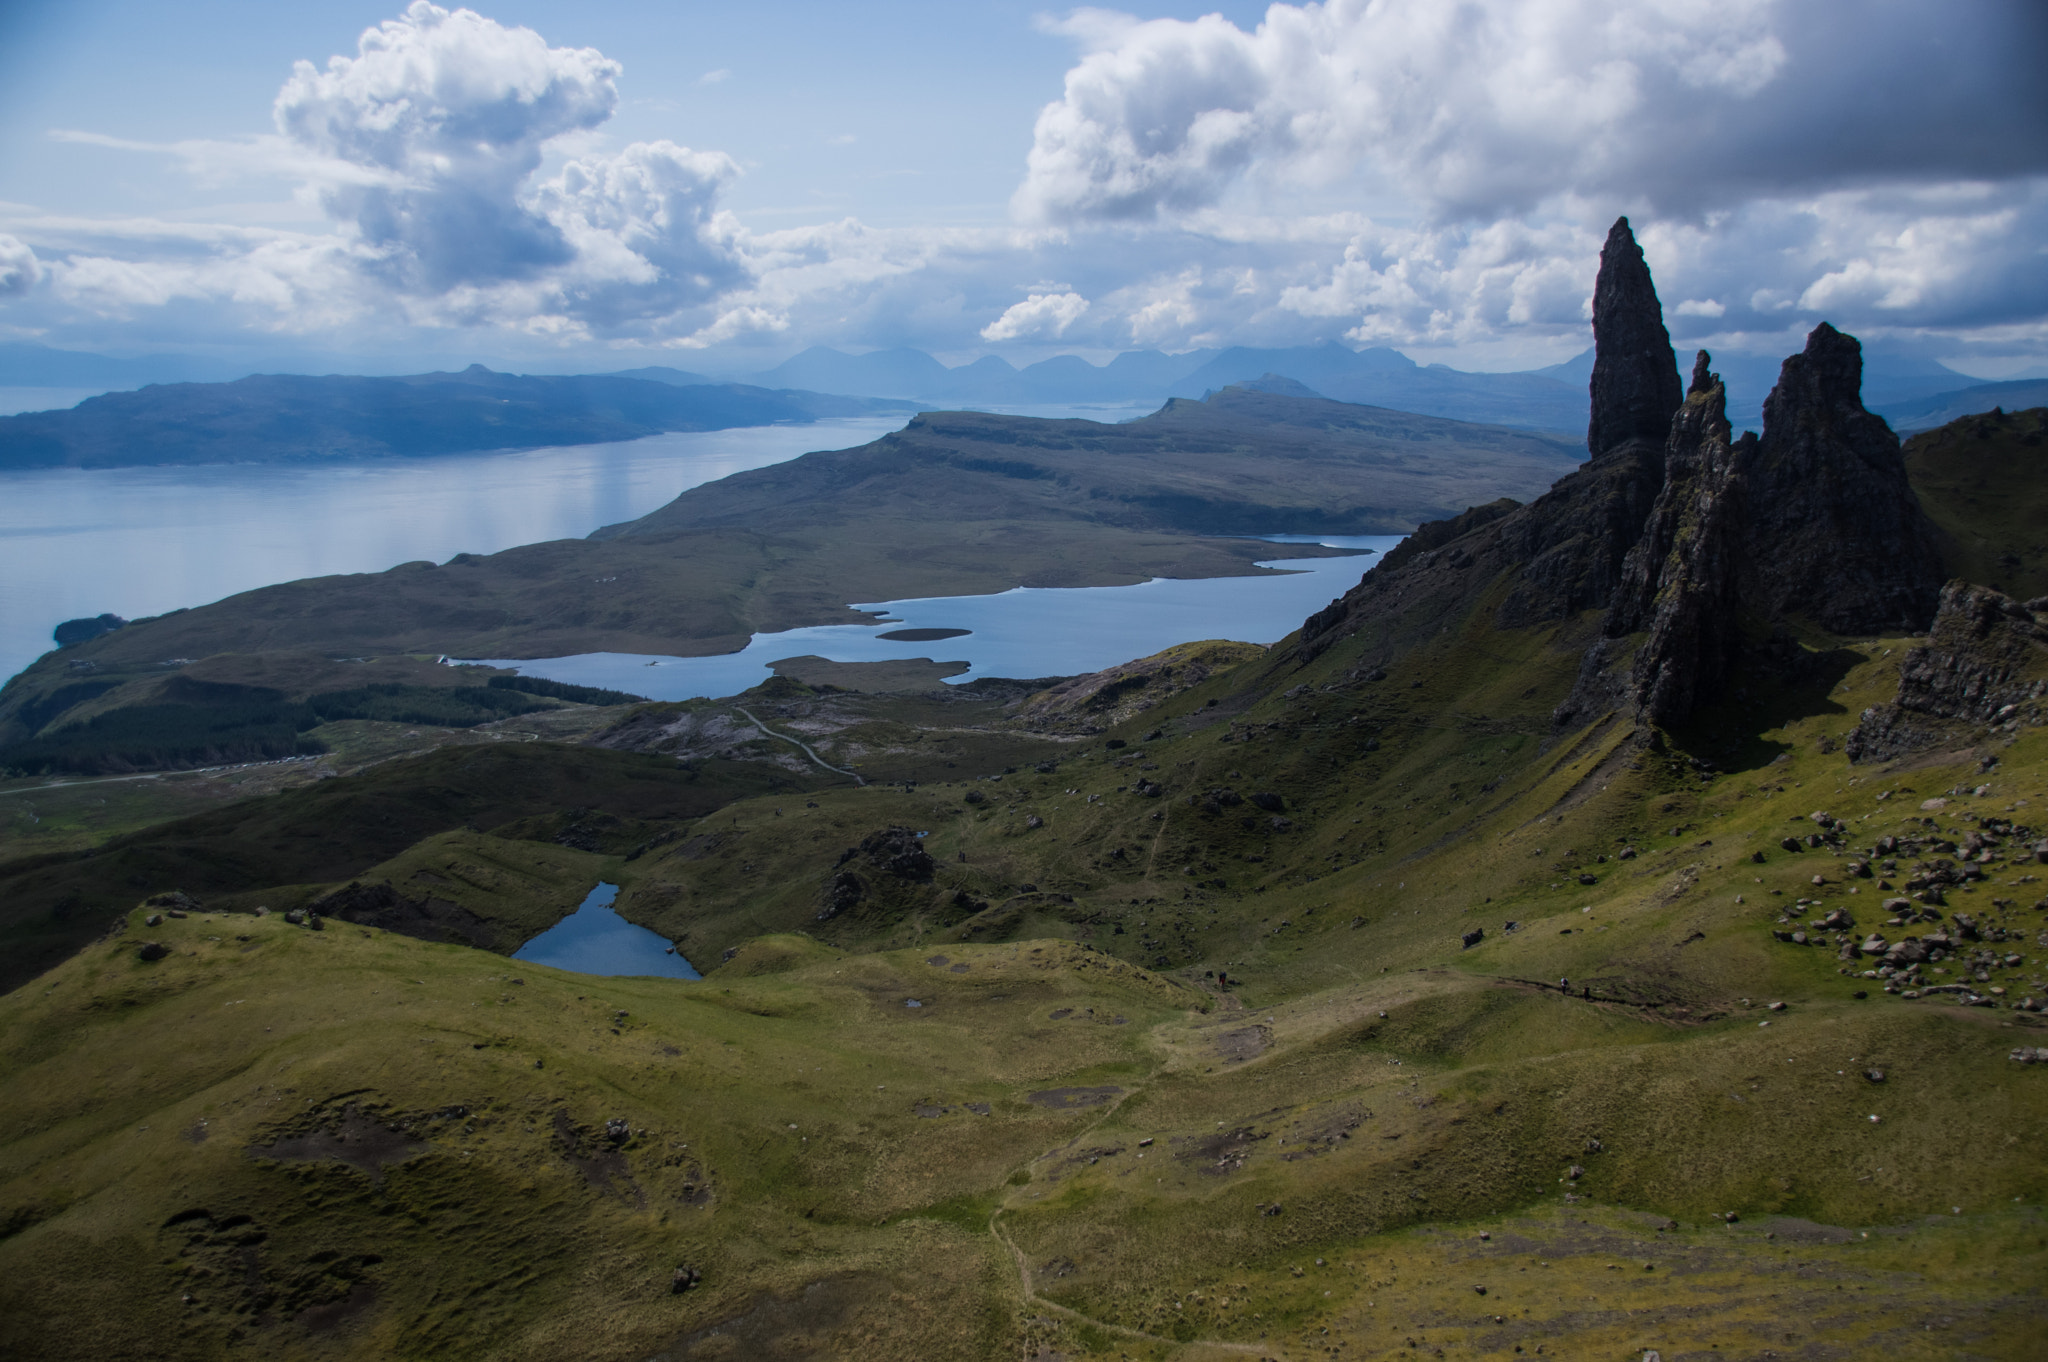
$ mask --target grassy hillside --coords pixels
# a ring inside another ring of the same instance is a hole
[[[1992,586],[2025,601],[2048,593],[2048,486],[2043,470],[2048,464],[2048,407],[2025,411],[1969,417],[1907,439],[1904,449],[1913,485],[1930,517],[1946,532],[1948,564],[1954,575]]]
[[[684,938],[703,983],[571,976],[328,920],[321,932],[225,913],[122,929],[6,999],[4,1081],[22,1116],[0,1151],[11,1347],[52,1357],[156,1347],[160,1356],[994,1356],[1047,1348],[1072,1358],[1391,1355],[1419,1347],[1486,1354],[1850,1350],[2027,1358],[2041,1329],[2043,1167],[2027,1136],[2048,1127],[2048,1092],[2006,1054],[2048,1032],[2030,1012],[1897,994],[1783,933],[1836,905],[1886,934],[1883,884],[1847,868],[1879,836],[1998,836],[1985,876],[1949,899],[1982,937],[1930,976],[2040,998],[2038,881],[2025,828],[2048,803],[2048,743],[2037,728],[1995,736],[1990,778],[1976,749],[1859,770],[1833,749],[1856,712],[1889,692],[1906,639],[1839,648],[1707,771],[1676,750],[1638,754],[1611,725],[1549,740],[1547,712],[1571,678],[1552,637],[1478,632],[1424,649],[1363,682],[1347,641],[1298,672],[1250,659],[1066,749],[1052,771],[734,801],[629,863],[604,848],[554,863],[558,898],[595,876],[627,878],[623,912]],[[929,833],[930,878],[896,877],[842,851],[891,825]],[[462,837],[429,840],[378,871],[399,881],[475,859]],[[870,880],[872,915],[816,916],[842,864]],[[1841,852],[1781,847],[1820,810],[1850,829]]]
[[[0,885],[4,903],[85,875],[124,903],[234,854],[239,884],[183,919],[130,911],[0,1001],[0,1351],[34,1357],[991,1358],[1199,1362],[1228,1357],[2035,1357],[2048,1323],[2048,1062],[2048,735],[2037,702],[1946,723],[1943,745],[1853,765],[1843,743],[1861,713],[1897,698],[1926,639],[1786,635],[1683,727],[1651,736],[1617,713],[1560,729],[1593,616],[1508,629],[1483,582],[1469,610],[1397,649],[1367,628],[1314,650],[1193,645],[1077,683],[859,695],[779,679],[735,701],[621,710],[599,749],[497,744],[375,767]],[[702,981],[589,977],[510,961],[503,953],[599,879],[622,885],[619,912],[681,943]],[[442,940],[393,933],[349,906],[349,884],[419,902]],[[2008,687],[2048,683],[2048,648],[2014,644]],[[243,910],[333,898],[318,930]],[[774,734],[798,738],[870,783],[832,775]]]
[[[432,834],[473,826],[484,830],[569,808],[624,824],[685,819],[722,806],[738,794],[803,788],[805,782],[776,767],[709,762],[688,769],[661,758],[545,743],[507,742],[441,750],[125,834],[87,851],[26,857],[0,864],[0,984],[17,987],[104,931],[111,916],[143,894],[172,888],[246,910],[264,902],[282,909],[312,896],[314,886],[351,878]]]

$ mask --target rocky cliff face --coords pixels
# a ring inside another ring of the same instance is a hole
[[[1673,413],[1682,402],[1674,354],[1649,269],[1625,216],[1615,221],[1603,249],[1593,299],[1595,358],[1591,381],[1591,414],[1587,447],[1594,458],[1631,440],[1643,440],[1662,448]]]
[[[1685,403],[1673,418],[1665,456],[1666,479],[1638,540],[1630,551],[1601,633],[1610,640],[1645,630],[1648,634],[1634,655],[1624,695],[1651,723],[1668,723],[1689,714],[1699,699],[1716,691],[1731,668],[1738,634],[1744,552],[1745,486],[1737,470],[1755,450],[1753,437],[1732,445],[1725,413],[1725,386],[1708,368],[1710,356],[1700,351]]]
[[[1573,692],[1555,714],[1561,728],[1619,709],[1655,726],[1681,722],[1714,697],[1743,659],[1745,632],[1764,638],[1796,618],[1844,635],[1919,630],[1933,617],[1941,578],[1936,532],[1911,490],[1896,435],[1860,404],[1861,356],[1859,343],[1823,323],[1785,366],[1765,408],[1763,435],[1731,438],[1724,387],[1702,351],[1682,400],[1660,307],[1640,251],[1622,218],[1610,234],[1594,294],[1595,357],[1589,463],[1525,508],[1493,505],[1423,527],[1358,588],[1306,622],[1301,656],[1312,656],[1340,637],[1373,628],[1391,648],[1464,615],[1487,587],[1509,577],[1493,622],[1506,629],[1567,621],[1583,610],[1606,608],[1598,636],[1587,648]]]
[[[1862,363],[1860,343],[1823,322],[1811,333],[1803,353],[1788,358],[1764,407],[1762,439],[1743,471],[1748,484],[1746,542],[1748,569],[1744,595],[1750,608],[1768,617],[1801,616],[1835,633],[1850,635],[1926,629],[1934,616],[1944,577],[1934,529],[1909,486],[1899,439],[1882,420],[1866,411],[1860,399]]]
[[[1861,357],[1858,343],[1824,323],[1810,334],[1804,352],[1788,359],[1764,408],[1764,435],[1730,442],[1723,387],[1701,351],[1687,400],[1673,421],[1665,453],[1666,481],[1624,571],[1601,632],[1610,641],[1646,631],[1624,684],[1610,675],[1605,656],[1586,668],[1562,719],[1585,713],[1610,696],[1653,725],[1680,722],[1713,696],[1740,660],[1744,626],[1762,630],[1795,617],[1844,635],[1924,629],[1933,615],[1942,574],[1934,530],[1908,484],[1898,439],[1860,400]]]
[[[1495,613],[1499,627],[1520,628],[1564,621],[1584,611],[1606,607],[1620,581],[1624,557],[1637,539],[1664,479],[1665,439],[1681,396],[1678,375],[1653,282],[1625,217],[1611,230],[1595,289],[1594,325],[1596,348],[1588,461],[1526,507],[1496,501],[1448,521],[1427,523],[1351,592],[1316,614],[1304,632],[1303,659],[1370,624],[1393,646],[1463,615],[1483,590],[1507,572],[1513,578]]]
[[[2048,698],[2048,596],[2022,603],[1994,590],[1956,580],[1941,592],[1939,608],[1927,644],[1911,651],[1901,665],[1899,691],[1893,703],[1866,710],[1843,745],[1852,762],[1882,761],[1916,750],[1978,740],[1994,731],[2041,720]]]

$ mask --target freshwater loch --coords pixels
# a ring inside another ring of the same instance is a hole
[[[873,624],[821,626],[753,636],[747,648],[731,654],[690,658],[601,653],[537,660],[492,660],[490,664],[553,680],[613,688],[659,701],[734,695],[770,678],[772,663],[809,654],[844,663],[924,658],[967,664],[949,685],[987,676],[1035,678],[1094,672],[1189,641],[1215,638],[1269,645],[1298,628],[1306,617],[1346,591],[1404,536],[1254,536],[1279,543],[1317,543],[1353,552],[1333,557],[1279,559],[1260,565],[1277,570],[1262,575],[1193,579],[1156,578],[1135,585],[1091,588],[1018,588],[992,595],[916,598],[854,605],[879,616]]]
[[[512,959],[585,974],[649,976],[697,979],[702,976],[667,940],[620,917],[612,907],[620,888],[616,884],[598,883],[575,911],[519,947]]]

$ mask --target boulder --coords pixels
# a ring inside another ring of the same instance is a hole
[[[147,942],[142,945],[137,953],[139,959],[146,962],[153,962],[166,957],[169,953],[168,947],[158,942]]]

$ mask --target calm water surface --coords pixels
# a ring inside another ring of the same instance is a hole
[[[633,442],[330,466],[220,465],[0,473],[0,678],[13,675],[51,647],[50,631],[63,620],[111,612],[131,619],[209,602],[259,586],[324,574],[381,571],[404,561],[443,561],[459,552],[490,553],[532,542],[584,536],[598,527],[643,516],[694,485],[813,451],[861,445],[904,424],[896,416],[648,437]]]
[[[523,945],[511,958],[585,974],[652,976],[698,979],[700,974],[664,937],[626,921],[612,909],[619,886],[600,882],[576,911]]]
[[[691,658],[602,653],[541,660],[499,660],[494,663],[547,679],[603,686],[662,700],[732,695],[768,679],[770,662],[809,654],[845,662],[924,658],[971,663],[970,670],[948,680],[956,684],[984,676],[1030,678],[1096,671],[1189,641],[1216,638],[1271,644],[1299,627],[1305,617],[1348,589],[1403,536],[1275,536],[1261,536],[1273,542],[1311,542],[1370,552],[1373,556],[1281,560],[1267,564],[1285,572],[1252,578],[1156,579],[1125,587],[1058,589],[1019,588],[995,595],[923,598],[860,604],[858,609],[883,613],[878,624],[822,626],[754,636],[747,648],[731,655]],[[966,629],[968,634],[935,642],[896,642],[880,635],[921,628]]]

